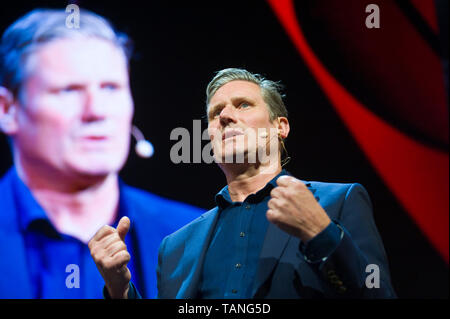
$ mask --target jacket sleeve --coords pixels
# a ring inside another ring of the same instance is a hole
[[[163,275],[162,277],[163,271],[163,260],[164,252],[167,240],[166,236],[161,243],[159,248],[158,255],[157,276],[157,291],[158,289],[157,299],[163,299],[168,298],[165,296],[164,289],[165,285],[163,281]]]
[[[142,297],[139,292],[136,288],[132,282],[129,283],[128,299],[142,299]],[[111,299],[111,298],[106,287],[107,286],[104,286],[103,291],[103,295],[104,299]]]
[[[333,221],[338,225],[342,232],[341,240],[335,250],[325,260],[317,265],[317,269],[322,277],[334,293],[332,297],[341,298],[349,297],[354,298],[395,298],[396,296],[391,283],[387,258],[384,248],[373,217],[372,206],[369,195],[363,186],[359,184],[352,184],[347,192],[337,219]]]

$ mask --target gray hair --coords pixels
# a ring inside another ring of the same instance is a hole
[[[26,65],[27,57],[32,53],[40,46],[53,40],[63,38],[90,37],[96,37],[110,41],[123,50],[128,63],[132,53],[132,46],[131,41],[126,34],[116,32],[111,24],[104,18],[94,13],[87,10],[80,10],[80,23],[79,28],[68,28],[66,25],[66,20],[68,16],[64,9],[35,9],[17,20],[4,32],[0,42],[0,85],[10,90],[14,96],[17,96],[26,77],[26,72],[24,66]]]
[[[257,84],[260,88],[262,97],[267,105],[271,122],[279,117],[288,117],[288,113],[283,101],[283,95],[281,94],[282,86],[281,84],[264,78],[264,77],[258,74],[254,74],[244,69],[236,68],[228,68],[218,71],[217,73],[207,86],[206,93],[206,108],[208,111],[208,106],[211,98],[217,91],[221,87],[229,82],[239,80],[251,82]]]

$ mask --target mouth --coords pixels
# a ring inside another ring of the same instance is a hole
[[[232,138],[239,135],[243,135],[243,132],[241,130],[235,129],[227,129],[222,135],[222,140],[229,139],[227,138]]]
[[[89,141],[104,141],[108,139],[108,137],[103,135],[88,135],[90,136],[85,136],[81,137],[82,140]]]

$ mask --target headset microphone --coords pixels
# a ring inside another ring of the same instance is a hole
[[[269,133],[265,130],[263,131],[259,134],[260,139],[261,138],[265,138],[269,136]],[[278,135],[279,137],[280,132],[281,131],[277,130]],[[273,137],[272,135],[271,140]]]
[[[143,134],[137,127],[133,125],[131,129],[131,132],[137,142],[135,147],[135,151],[137,155],[143,158],[150,158],[154,153],[154,148],[152,144],[147,140],[145,138]]]

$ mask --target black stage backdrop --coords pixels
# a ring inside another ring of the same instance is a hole
[[[133,151],[120,175],[127,183],[163,196],[208,209],[214,206],[214,195],[225,185],[225,178],[217,165],[203,163],[175,164],[170,161],[170,150],[176,142],[169,139],[173,128],[182,127],[193,133],[193,120],[204,119],[205,88],[215,71],[228,67],[242,67],[284,83],[291,128],[287,148],[292,159],[286,168],[295,176],[302,179],[332,182],[359,182],[367,188],[373,202],[375,219],[388,255],[394,287],[401,298],[448,298],[448,265],[399,202],[369,161],[335,111],[305,64],[268,3],[264,1],[217,1],[201,2],[145,1],[122,1],[76,1],[79,6],[93,11],[106,17],[119,29],[130,35],[135,44],[135,55],[131,65],[131,84],[136,107],[134,121],[156,148],[152,159],[140,159]],[[65,8],[67,1],[3,1],[0,11],[0,32],[20,16],[37,7],[52,7]],[[373,110],[392,121],[386,108],[376,106],[379,101],[364,93],[360,83],[347,72],[342,72],[342,65],[336,65],[336,71],[342,82]],[[328,42],[317,37],[323,29],[305,24],[305,32],[323,60],[337,64],[335,49],[326,50]],[[394,123],[415,137],[420,136],[448,153],[448,137],[427,139],[396,115]],[[0,135],[0,174],[5,173],[12,163],[5,135]],[[309,11],[301,10],[302,1],[296,4],[297,13],[307,24]],[[342,1],[341,13],[345,14],[346,7]],[[448,29],[448,10],[444,18]],[[362,22],[368,14],[361,11]],[[326,8],[327,2],[321,0],[320,4]],[[202,120],[202,130],[207,127]]]

